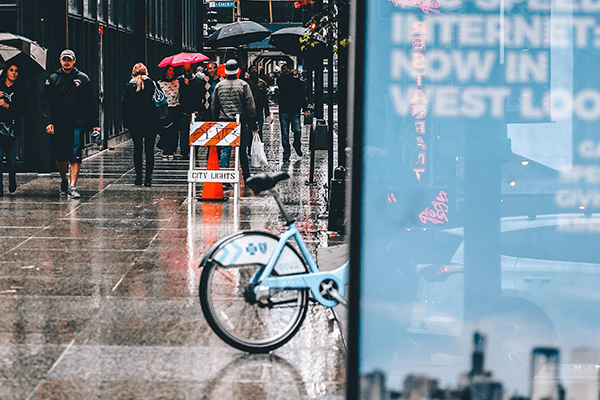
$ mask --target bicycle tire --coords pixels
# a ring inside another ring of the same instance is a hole
[[[280,291],[269,298],[268,305],[261,302],[253,302],[245,296],[244,292],[251,278],[257,270],[265,265],[279,238],[273,234],[257,231],[244,231],[229,236],[214,245],[207,254],[201,264],[203,268],[200,281],[199,296],[204,316],[212,329],[223,341],[237,349],[250,353],[267,353],[280,347],[286,343],[298,332],[306,315],[308,304],[308,289]],[[279,266],[296,264],[289,274],[297,274],[301,268],[303,274],[308,272],[305,261],[291,245],[287,243],[273,272],[275,276],[288,275]],[[240,247],[246,258],[237,262],[225,262],[218,259],[236,255],[230,249]],[[265,252],[258,254],[254,263],[247,262],[253,258],[247,254],[249,247],[257,253],[264,247]]]

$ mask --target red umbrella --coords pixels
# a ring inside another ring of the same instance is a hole
[[[189,63],[190,64],[196,63],[208,60],[210,58],[200,53],[187,53],[183,52],[181,53],[164,58],[158,65],[158,67],[174,66],[178,66]]]

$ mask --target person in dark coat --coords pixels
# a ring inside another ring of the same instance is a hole
[[[192,114],[197,114],[196,120],[200,120],[205,108],[206,95],[205,81],[195,75],[190,64],[184,64],[184,74],[178,78],[179,84],[180,122],[180,154],[183,159],[188,159],[190,147],[189,142],[189,131]]]
[[[52,73],[46,81],[42,95],[42,118],[46,128],[46,132],[51,135],[51,142],[56,160],[56,165],[61,177],[59,194],[75,199],[81,198],[76,186],[82,159],[83,132],[92,127],[94,131],[100,132],[98,107],[89,77],[75,67],[76,60],[75,53],[69,49],[65,49],[60,56],[61,68]],[[70,182],[66,179],[70,163]]]
[[[293,146],[298,156],[302,157],[301,144],[301,138],[302,128],[300,118],[300,113],[303,109],[305,118],[307,114],[307,101],[302,82],[297,78],[293,76],[291,68],[288,64],[284,64],[281,69],[282,75],[278,80],[278,84],[280,92],[279,99],[279,116],[281,128],[283,155],[283,162],[289,161],[291,151],[289,134],[290,126],[294,134]]]
[[[172,160],[177,147],[179,132],[180,111],[179,108],[179,80],[175,79],[175,71],[173,66],[166,66],[163,76],[163,79],[158,81],[159,86],[165,95],[168,103],[168,112],[170,119],[173,123],[169,128],[163,129],[158,145],[163,151],[163,156],[170,160]]]
[[[269,102],[267,92],[267,85],[265,81],[259,77],[257,66],[252,66],[249,70],[249,75],[248,82],[251,88],[255,104],[255,107],[259,134],[261,141],[263,137],[262,132],[264,121],[268,119],[270,115]]]
[[[9,192],[14,193],[17,187],[16,182],[16,174],[17,138],[19,135],[19,118],[23,115],[26,104],[26,94],[25,89],[19,78],[19,67],[13,63],[8,63],[5,67],[0,76],[0,121],[8,126],[12,126],[15,138],[4,137],[0,138],[0,148],[2,155],[7,159],[9,179]],[[0,161],[0,196],[3,196],[3,163]]]
[[[132,72],[132,78],[126,85],[123,93],[122,102],[122,111],[123,125],[131,134],[134,146],[134,165],[136,176],[134,185],[138,186],[142,185],[142,153],[144,149],[146,160],[144,186],[150,187],[155,160],[154,155],[155,140],[159,132],[159,122],[158,111],[153,100],[153,95],[156,87],[154,82],[148,75],[146,66],[142,63],[138,63],[134,65]]]

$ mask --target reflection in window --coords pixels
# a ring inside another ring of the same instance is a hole
[[[126,22],[125,22],[127,30],[131,31],[135,29],[134,5],[132,1],[130,1],[126,1],[128,2],[125,2],[126,11]]]
[[[93,11],[93,1],[96,1],[94,0],[84,0],[83,3],[83,9],[84,17],[86,18],[90,18],[90,19],[94,18],[92,11]]]
[[[71,14],[81,16],[82,13],[81,4],[80,0],[69,0],[68,5],[68,12]]]
[[[154,0],[149,0],[148,3],[148,8],[149,12],[148,19],[148,35],[152,37],[155,37],[156,31],[156,26],[154,16],[155,5],[156,1]]]
[[[600,247],[596,246],[597,241],[591,240],[590,233],[565,232],[557,231],[557,227],[545,227],[530,230],[527,236],[521,257],[534,259],[569,262],[580,263],[600,263]]]
[[[106,22],[106,18],[104,10],[105,10],[106,2],[106,0],[97,0],[97,13],[98,19],[99,21]],[[128,2],[127,2],[128,4],[130,3]]]
[[[115,20],[115,12],[114,1],[116,0],[106,0],[108,4],[108,23],[114,25],[115,25],[116,21]]]

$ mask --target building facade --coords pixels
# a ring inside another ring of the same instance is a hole
[[[148,66],[150,75],[159,78],[158,62],[166,56],[183,51],[196,51],[202,48],[202,30],[197,21],[202,19],[203,5],[200,0],[2,0],[0,4],[0,22],[1,30],[24,36],[37,42],[48,50],[47,72],[26,79],[29,102],[24,122],[23,137],[19,145],[19,171],[47,172],[54,169],[52,154],[48,151],[50,142],[40,119],[39,97],[45,81],[50,72],[60,68],[59,55],[64,48],[74,49],[77,59],[76,66],[90,76],[97,97],[102,131],[102,149],[110,146],[127,137],[123,131],[120,112],[120,103],[123,87],[130,78],[131,68],[137,62],[143,62]],[[84,146],[89,154],[99,150],[86,135]]]

